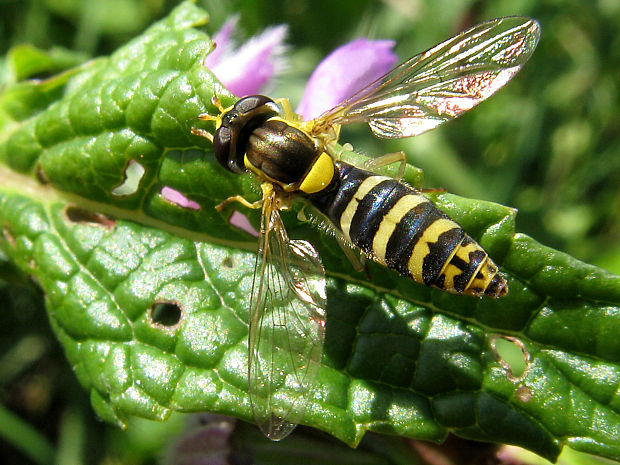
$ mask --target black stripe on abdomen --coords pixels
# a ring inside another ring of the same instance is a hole
[[[414,247],[424,232],[436,219],[437,210],[428,200],[409,210],[396,226],[388,241],[386,248],[385,261],[387,266],[406,276],[411,276],[408,265]]]
[[[334,189],[326,193],[322,193],[318,195],[310,196],[309,199],[316,208],[327,216],[332,223],[340,229],[340,219],[344,211],[358,189],[362,181],[373,174],[354,167],[345,163],[335,162],[337,182]]]
[[[385,216],[394,206],[409,190],[404,185],[393,179],[382,180],[382,181],[370,190],[359,202],[350,224],[349,235],[351,241],[367,253],[373,253],[373,242],[376,234]]]

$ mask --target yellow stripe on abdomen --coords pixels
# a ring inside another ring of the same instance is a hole
[[[414,247],[408,263],[408,268],[413,280],[424,284],[423,269],[424,259],[431,253],[429,244],[437,242],[439,236],[445,232],[457,228],[461,229],[458,224],[449,219],[443,218],[439,218],[428,226]],[[445,262],[447,266],[448,261]]]
[[[340,221],[340,228],[347,240],[351,240],[349,232],[350,230],[351,222],[357,210],[359,203],[368,193],[373,188],[383,181],[391,179],[383,176],[372,176],[365,179],[359,186],[342,214]]]
[[[397,225],[408,212],[417,206],[425,202],[429,202],[429,200],[420,195],[409,194],[402,197],[397,202],[392,208],[384,217],[373,239],[373,251],[377,261],[385,265],[385,258],[387,245]]]

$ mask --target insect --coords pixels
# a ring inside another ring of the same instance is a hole
[[[192,133],[211,139],[218,163],[233,173],[253,173],[261,181],[262,199],[252,204],[240,196],[231,197],[217,206],[220,210],[230,202],[238,202],[250,208],[262,208],[258,252],[250,305],[249,356],[249,391],[255,420],[269,438],[278,440],[288,435],[301,419],[313,393],[323,346],[326,301],[324,270],[316,250],[309,242],[289,239],[279,213],[296,198],[305,199],[332,224],[335,232],[344,243],[354,245],[370,258],[417,282],[453,293],[498,298],[508,293],[507,284],[488,254],[452,220],[433,205],[421,192],[396,179],[378,175],[341,161],[335,146],[341,125],[365,121],[377,137],[398,138],[418,135],[458,116],[487,98],[512,78],[532,54],[540,35],[540,25],[533,19],[522,17],[504,17],[478,25],[404,62],[352,97],[314,120],[304,122],[292,112],[286,99],[275,101],[260,94],[243,98],[229,108],[223,108],[216,98],[213,103],[221,110],[218,116],[200,115],[201,120],[215,121],[215,136],[203,129],[193,129]]]

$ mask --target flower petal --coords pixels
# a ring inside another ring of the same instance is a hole
[[[336,49],[319,64],[312,74],[307,85],[301,101],[296,111],[305,120],[313,119],[347,99],[389,71],[396,64],[397,57],[392,50],[396,42],[389,40],[371,40],[360,38]]]
[[[196,210],[200,210],[200,205],[196,202],[189,199],[182,194],[178,191],[167,186],[164,186],[160,192],[163,198],[169,202],[177,205],[181,207]]]
[[[232,53],[233,48],[233,44],[231,40],[231,35],[235,32],[240,17],[236,15],[228,19],[227,19],[218,32],[214,34],[213,39],[216,45],[215,49],[210,52],[204,60],[204,64],[207,68],[211,69],[217,65],[222,60],[222,56]]]
[[[234,226],[255,237],[258,237],[259,235],[258,231],[253,227],[249,220],[247,216],[237,211],[234,211],[229,219],[229,223]]]
[[[239,97],[258,93],[261,89],[273,76],[281,64],[284,47],[283,43],[287,33],[287,25],[281,25],[265,29],[260,35],[253,37],[236,50],[228,51],[225,46],[223,51],[217,58],[215,65],[207,59],[214,53],[207,56],[205,63],[222,83],[234,94]]]

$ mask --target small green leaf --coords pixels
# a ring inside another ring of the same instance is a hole
[[[124,426],[130,415],[163,420],[173,411],[212,411],[252,420],[247,391],[247,306],[254,269],[255,239],[227,224],[229,213],[216,211],[213,206],[233,194],[258,199],[254,179],[228,173],[216,164],[208,140],[191,135],[191,127],[200,125],[198,114],[218,111],[210,102],[214,93],[227,105],[234,99],[201,63],[213,45],[205,34],[193,28],[204,23],[207,15],[191,3],[183,3],[164,19],[111,56],[85,63],[50,80],[9,85],[0,96],[0,215],[2,258],[33,277],[44,290],[50,322],[81,384],[90,391],[93,407],[104,420]],[[431,198],[487,249],[509,280],[510,292],[504,299],[492,300],[451,295],[413,283],[378,265],[369,264],[367,273],[356,273],[344,259],[334,239],[298,220],[295,210],[282,214],[291,237],[311,240],[321,254],[328,276],[327,337],[314,400],[303,421],[355,446],[369,430],[441,442],[450,431],[465,438],[521,445],[553,460],[564,446],[620,460],[620,402],[617,386],[620,357],[620,278],[515,233],[515,210],[494,204],[435,193]],[[503,338],[522,350],[524,369],[518,374],[497,350],[495,342]],[[168,202],[160,193],[168,185],[201,206],[197,211]],[[118,190],[128,176],[137,176],[135,189]],[[411,168],[406,178],[417,185],[420,176]],[[162,305],[179,315],[160,318]],[[126,169],[137,163],[143,174],[130,175]],[[257,212],[248,214],[256,225]]]

